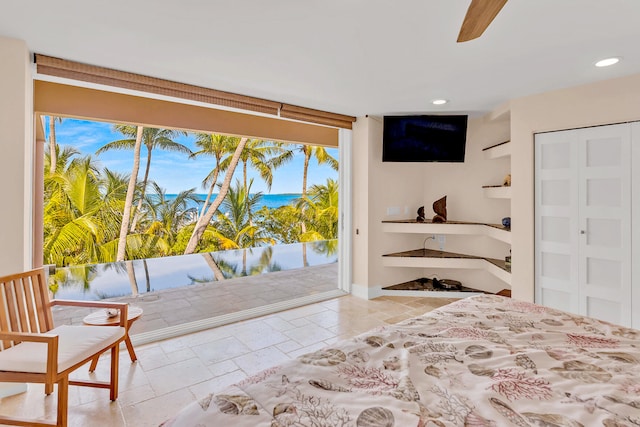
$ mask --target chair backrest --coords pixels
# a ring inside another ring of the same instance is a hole
[[[37,269],[21,273],[0,277],[0,332],[19,332],[44,333],[54,328],[48,289],[43,269]],[[1,341],[2,350],[16,344],[11,341]]]

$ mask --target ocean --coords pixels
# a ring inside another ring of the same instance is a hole
[[[263,194],[259,202],[256,207],[256,211],[265,206],[269,208],[277,208],[282,206],[295,204],[296,199],[301,197],[301,193],[287,193],[285,194]],[[200,206],[202,206],[202,202],[206,199],[207,194],[195,194],[201,201]],[[169,199],[173,199],[177,196],[174,194],[168,194],[165,196]],[[189,208],[195,207],[195,203],[190,203]],[[215,199],[216,194],[212,194],[211,201]],[[220,211],[224,211],[221,205]]]

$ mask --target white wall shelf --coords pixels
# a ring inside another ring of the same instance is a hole
[[[427,249],[417,249],[413,250],[383,255],[383,265],[387,267],[431,268],[454,269],[463,269],[482,270],[486,271],[509,285],[511,284],[511,273],[505,269],[505,262],[501,260],[433,250]]]
[[[488,198],[505,199],[511,199],[511,195],[512,191],[510,186],[483,186],[484,196]]]
[[[414,290],[395,290],[381,289],[379,294],[382,296],[400,296],[419,297],[442,298],[464,298],[472,296],[481,295],[485,294],[482,292],[468,292],[446,291],[436,291]]]
[[[394,233],[419,234],[471,235],[486,236],[505,243],[511,244],[511,234],[509,229],[497,224],[475,223],[471,222],[451,221],[444,223],[435,223],[428,221],[422,222],[418,222],[414,220],[397,220],[395,221],[383,221],[383,232]]]
[[[483,153],[486,159],[496,159],[511,156],[511,145],[510,140],[502,143],[483,149]]]

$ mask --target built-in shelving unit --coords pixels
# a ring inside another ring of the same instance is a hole
[[[488,186],[483,186],[484,196],[488,198],[509,199],[511,198],[511,186],[495,185],[490,185]]]
[[[387,254],[383,255],[382,265],[389,267],[452,269],[481,270],[488,272],[506,284],[511,286],[511,273],[504,260],[472,255],[434,250],[423,248]],[[393,233],[445,235],[468,235],[485,236],[510,245],[511,241],[510,229],[498,224],[492,224],[473,222],[450,221],[443,223],[435,223],[430,221],[420,222],[413,220],[389,220],[382,223],[383,232]],[[511,156],[511,142],[507,141],[482,149],[485,159],[492,160]],[[483,187],[484,196],[488,198],[511,199],[511,187],[503,185],[487,185]],[[429,291],[410,291],[416,295],[425,294],[436,296],[453,296],[451,292]],[[507,288],[500,292],[510,292]]]
[[[453,221],[449,221],[445,223],[434,223],[430,221],[420,222],[413,220],[391,220],[382,222],[382,226],[383,232],[392,233],[425,234],[474,235],[485,236],[510,244],[511,240],[510,229],[498,224],[492,224],[472,222]]]
[[[459,285],[459,287],[451,287],[448,289],[439,289],[438,285],[434,285],[432,278],[418,278],[418,279],[382,288],[386,295],[401,296],[437,297],[459,298],[463,298],[475,295],[487,294],[480,290]]]
[[[432,268],[455,269],[470,269],[483,270],[488,272],[504,282],[510,285],[512,276],[506,267],[504,260],[464,254],[426,249],[411,250],[383,255],[383,265],[389,267]],[[510,230],[502,225],[481,223],[455,221],[443,223],[434,223],[429,221],[419,222],[412,220],[395,220],[391,221],[383,221],[383,231],[391,233],[434,234],[474,235],[485,236],[510,244],[511,240]]]
[[[483,149],[483,153],[486,159],[497,159],[511,156],[511,141],[507,141]],[[483,188],[484,196],[488,198],[505,199],[511,199],[511,187],[503,185],[485,185]]]
[[[486,159],[496,159],[504,157],[511,156],[511,142],[507,141],[488,147],[487,147],[482,150],[484,155]]]

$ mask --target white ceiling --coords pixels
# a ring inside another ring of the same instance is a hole
[[[640,0],[510,0],[481,38],[466,43],[456,44],[457,35],[470,0],[53,0],[2,0],[0,7],[0,35],[25,40],[33,52],[81,62],[350,115],[443,112],[476,114],[492,110],[512,98],[640,72]],[[592,65],[599,58],[622,55],[623,60],[615,66],[601,69]],[[435,98],[447,98],[451,103],[439,108],[429,104]]]

